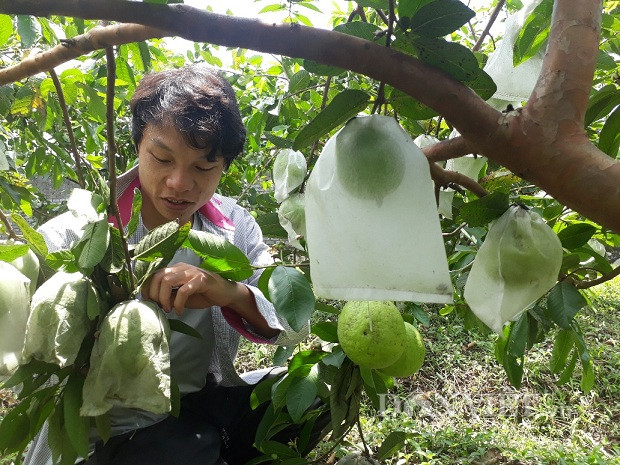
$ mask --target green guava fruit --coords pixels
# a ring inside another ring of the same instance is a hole
[[[28,318],[30,302],[29,284],[30,280],[9,263],[0,261],[0,377],[12,375],[19,365],[24,344],[24,335]]]
[[[70,365],[74,362],[83,340],[90,329],[92,324],[87,313],[87,307],[93,300],[99,300],[91,280],[78,272],[72,273],[58,272],[37,289],[32,298],[27,326],[23,357],[26,362],[34,359],[50,363],[55,363],[62,367]]]
[[[359,199],[374,200],[380,205],[385,197],[397,189],[400,185],[404,177],[406,164],[405,153],[394,141],[390,134],[389,125],[395,122],[378,115],[354,118],[335,136],[336,172],[341,184],[349,194]]]
[[[411,376],[419,370],[424,361],[426,351],[423,340],[418,330],[412,324],[405,322],[406,333],[405,342],[405,348],[398,360],[391,365],[380,370],[384,374],[395,377],[402,378]]]
[[[392,364],[400,357],[404,350],[406,333],[404,322],[398,309],[392,302],[382,301],[349,301],[344,306],[338,318],[337,331],[339,342],[347,356],[355,363],[361,366],[376,369],[384,368]]]
[[[140,409],[160,414],[170,411],[170,364],[169,343],[170,327],[163,311],[153,302],[130,300],[119,303],[112,308],[101,324],[98,335],[91,354],[89,370],[86,377],[83,390],[84,396],[80,414],[84,416],[98,416],[117,406]]]

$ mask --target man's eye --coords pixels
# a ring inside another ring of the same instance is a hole
[[[206,168],[204,167],[198,167],[198,166],[196,167],[198,171],[205,172],[209,172],[209,171],[213,170],[213,167]]]
[[[169,163],[169,161],[168,160],[157,157],[156,155],[151,153],[152,156],[157,162],[162,163]]]

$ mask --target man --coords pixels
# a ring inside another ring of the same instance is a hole
[[[94,453],[85,464],[184,464],[244,463],[258,453],[252,446],[255,432],[266,406],[253,412],[248,405],[252,388],[239,377],[233,365],[241,335],[254,342],[288,345],[297,343],[303,335],[296,333],[275,312],[273,307],[256,286],[260,271],[243,283],[228,281],[217,274],[199,268],[200,258],[187,249],[180,249],[167,267],[157,272],[141,289],[141,297],[158,303],[170,318],[179,318],[200,332],[201,340],[173,331],[170,342],[171,373],[181,392],[182,408],[179,418],[124,408],[113,408],[110,412],[113,436],[108,443],[96,442]],[[138,151],[138,165],[118,179],[118,203],[123,223],[128,222],[135,188],[141,189],[142,207],[138,228],[128,242],[136,243],[155,227],[176,219],[181,224],[190,222],[192,228],[221,236],[242,250],[254,266],[261,267],[272,262],[259,228],[252,216],[232,199],[215,193],[223,172],[241,151],[245,140],[245,132],[234,93],[229,83],[216,73],[200,65],[145,75],[131,99],[132,135]],[[70,212],[50,221],[40,228],[51,252],[69,247],[79,236],[79,231],[71,227]],[[25,463],[37,465],[49,462],[49,447],[40,437],[30,449]]]

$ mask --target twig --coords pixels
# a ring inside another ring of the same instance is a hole
[[[423,148],[422,151],[430,162],[444,161],[477,152],[476,148],[471,143],[461,136],[459,136],[452,139],[448,139],[432,145]]]
[[[358,413],[356,421],[357,426],[360,437],[361,440],[364,448],[365,454],[368,458],[369,457],[371,453],[369,448],[365,440],[361,424],[360,417],[359,413]]]
[[[486,26],[481,35],[478,39],[472,50],[474,52],[479,50],[486,36],[489,32],[504,4],[506,0],[500,0],[493,11]]]
[[[446,170],[431,161],[429,164],[432,179],[438,184],[442,186],[450,184],[456,184],[464,187],[479,197],[484,197],[489,193],[477,182],[469,177],[457,172]]]
[[[10,238],[15,240],[19,240],[19,238],[12,227],[8,219],[2,210],[0,208],[0,220],[4,225],[6,230],[9,237]]]
[[[135,283],[131,265],[131,259],[118,206],[117,197],[117,188],[116,165],[115,161],[116,153],[116,148],[114,130],[114,102],[115,88],[116,68],[113,47],[106,47],[107,80],[106,95],[106,131],[108,147],[108,162],[109,176],[110,198],[110,212],[115,218],[120,231],[121,240],[123,247],[130,285],[130,293],[135,290]]]
[[[442,233],[442,235],[445,239],[445,237],[449,237],[457,235],[466,225],[467,227],[467,223],[462,223],[454,230],[450,232],[446,233]]]
[[[78,178],[78,182],[81,188],[85,189],[85,182],[82,171],[81,157],[78,152],[73,129],[71,123],[62,86],[55,70],[52,67],[49,72],[57,92],[59,103],[61,107],[64,121],[68,134],[72,152],[76,168],[76,173]]]
[[[620,275],[620,265],[607,274],[604,274],[598,278],[591,280],[583,281],[579,281],[572,278],[568,278],[577,289],[586,289],[601,284],[614,278]]]

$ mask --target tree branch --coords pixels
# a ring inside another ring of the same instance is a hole
[[[7,217],[2,210],[1,208],[0,211],[0,220],[4,226],[7,234],[10,238],[15,240],[19,240],[19,237],[14,230],[11,225]]]
[[[55,70],[52,67],[49,72],[57,92],[59,103],[61,107],[63,115],[63,119],[66,127],[76,168],[76,172],[78,179],[79,186],[83,189],[85,188],[85,183],[82,171],[82,167],[81,158],[78,152],[77,146],[66,103],[62,86]]]
[[[464,138],[460,136],[452,139],[447,139],[435,144],[423,148],[422,151],[430,162],[444,161],[474,153],[476,153],[475,147]]]
[[[485,28],[472,49],[472,51],[478,51],[482,45],[486,36],[488,35],[490,30],[503,6],[505,4],[505,0],[500,0],[494,9]]]
[[[440,114],[480,153],[501,164],[522,178],[534,183],[568,207],[620,233],[620,165],[590,143],[583,129],[583,116],[598,51],[598,34],[602,9],[600,0],[556,0],[549,45],[540,79],[527,105],[523,110],[503,114],[493,109],[468,88],[440,71],[410,56],[365,40],[331,31],[309,28],[296,24],[266,24],[256,20],[214,14],[181,4],[166,5],[117,0],[0,0],[0,13],[46,16],[53,14],[91,19],[103,19],[125,22],[135,22],[191,40],[309,59],[325,64],[341,67],[387,83],[415,98]]]
[[[444,169],[433,162],[429,163],[431,175],[437,186],[445,186],[449,184],[456,184],[464,187],[479,197],[483,197],[489,194],[481,185],[471,178],[460,173]]]

